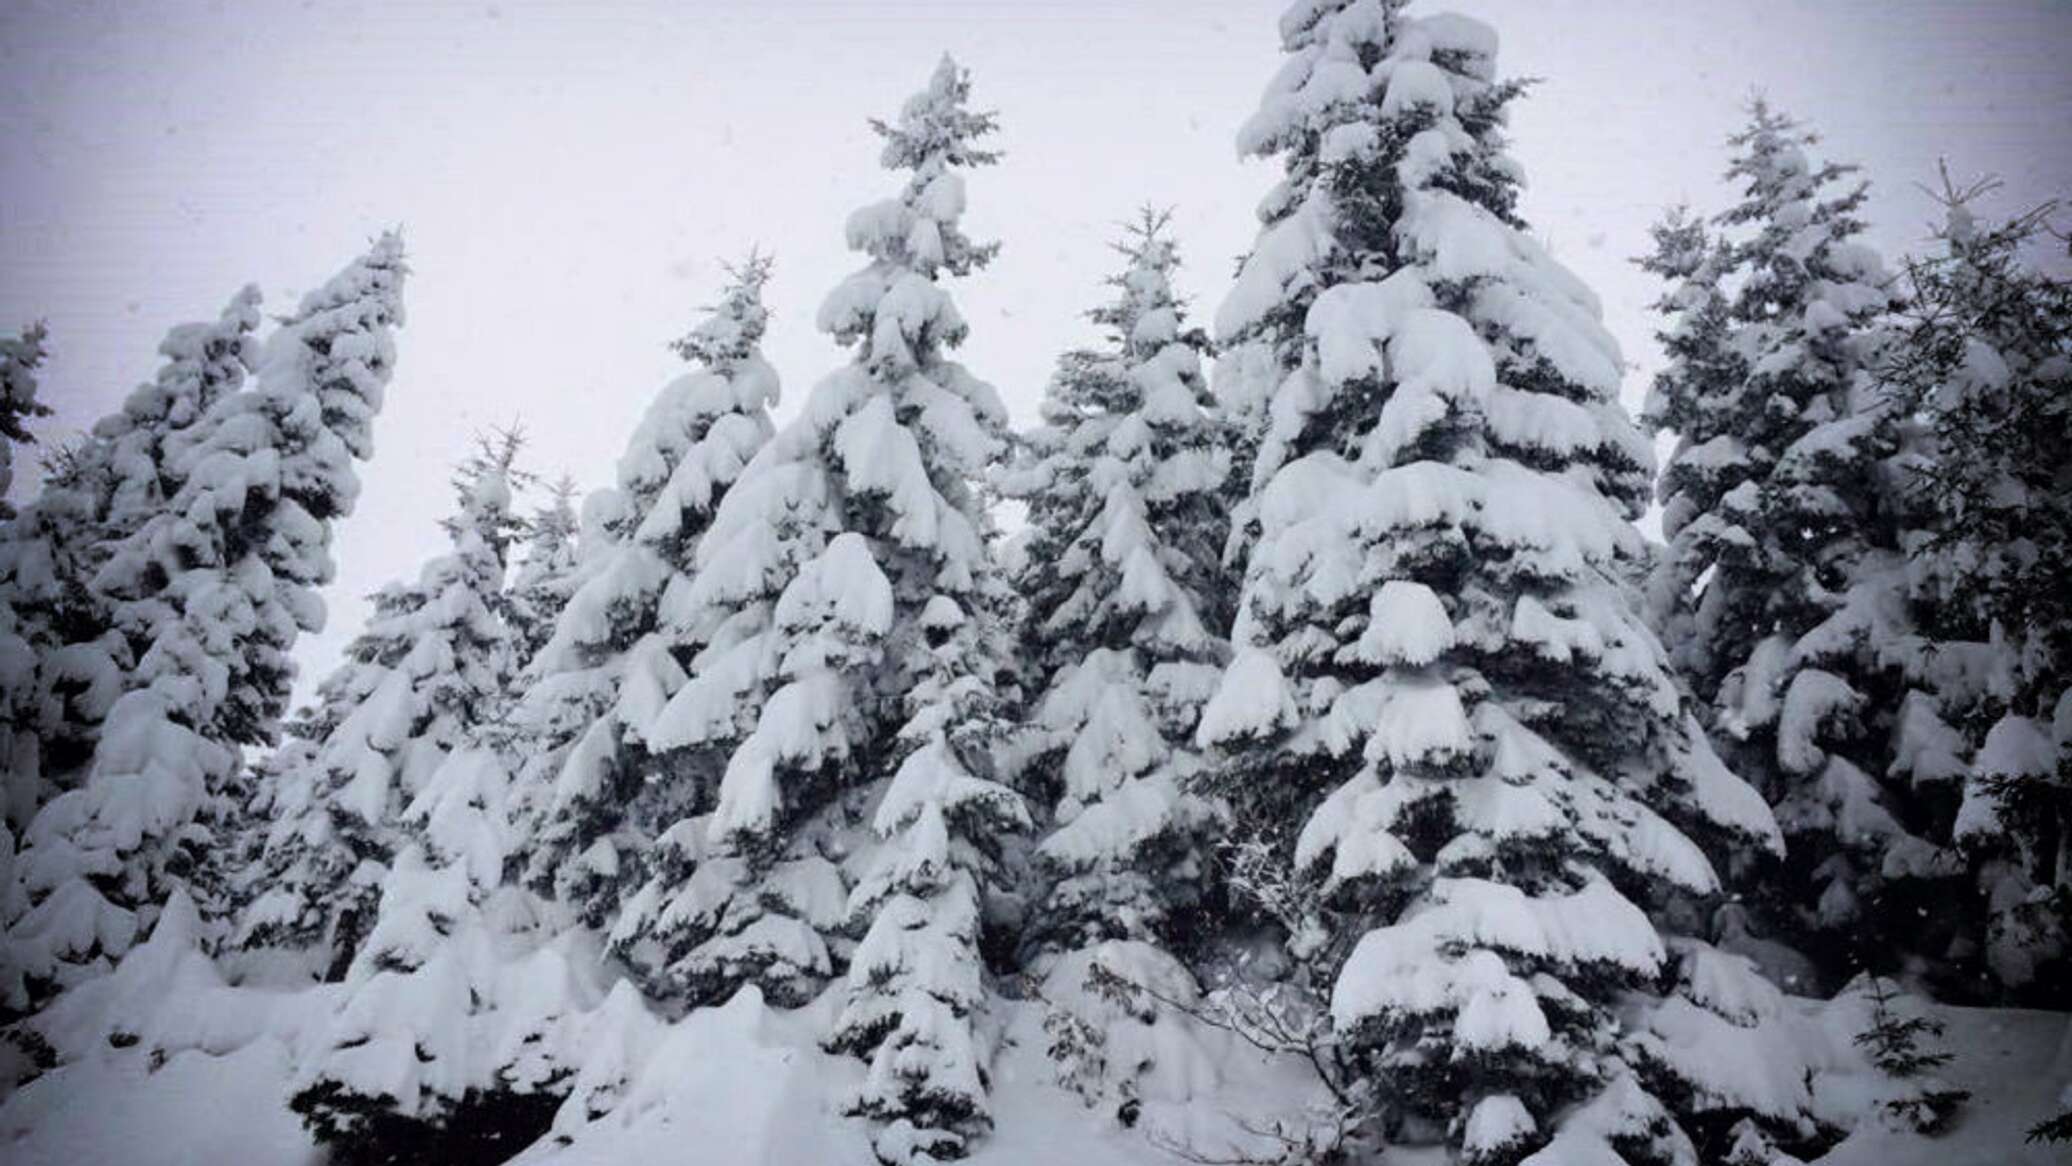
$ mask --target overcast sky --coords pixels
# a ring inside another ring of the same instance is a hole
[[[258,281],[276,313],[355,254],[385,225],[404,225],[413,268],[399,362],[358,511],[339,529],[330,626],[306,651],[305,689],[364,618],[360,596],[439,549],[446,467],[479,428],[523,418],[536,467],[605,485],[628,430],[676,364],[666,348],[715,289],[719,263],[758,243],[778,256],[768,353],[785,379],[787,411],[842,357],[811,325],[818,298],[858,261],[842,248],[842,221],[853,207],[893,192],[863,118],[894,113],[946,49],[973,70],[977,102],[1000,111],[1004,162],[971,182],[970,228],[1005,245],[994,266],[955,288],[973,331],[962,358],[1029,422],[1056,352],[1093,336],[1081,313],[1095,302],[1114,223],[1144,201],[1176,205],[1186,290],[1206,320],[1256,227],[1252,209],[1275,174],[1236,158],[1231,138],[1278,64],[1278,0],[802,0],[195,3],[11,0],[0,21],[0,325],[47,317],[56,352],[45,379],[48,439],[86,427],[154,371],[154,346],[170,324],[213,316],[241,283]],[[1992,210],[2010,212],[2072,190],[2072,2],[2063,0],[1461,0],[1451,5],[1498,27],[1504,70],[1543,79],[1514,115],[1515,152],[1530,176],[1523,210],[1543,240],[1597,289],[1631,363],[1627,396],[1636,401],[1654,357],[1644,307],[1655,289],[1629,265],[1661,207],[1680,200],[1718,206],[1724,139],[1753,88],[1820,128],[1834,157],[1862,162],[1874,183],[1875,241],[1892,253],[1921,244],[1934,208],[1917,189],[1944,156],[1961,177],[1992,171],[2007,181]]]

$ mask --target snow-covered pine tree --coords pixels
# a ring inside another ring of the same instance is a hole
[[[1020,795],[992,778],[999,749],[1008,732],[1002,678],[1009,675],[997,634],[998,611],[971,614],[939,591],[918,614],[920,644],[909,648],[900,667],[913,681],[903,703],[909,715],[892,748],[905,753],[871,820],[881,846],[849,897],[850,915],[869,925],[850,958],[845,1003],[825,1044],[870,1060],[869,1076],[847,1111],[881,1123],[872,1140],[877,1157],[892,1166],[962,1158],[971,1140],[992,1127],[986,1104],[990,1033],[983,1028],[986,997],[980,945],[989,892],[1000,890],[1004,840],[1032,824]]]
[[[1692,660],[1690,682],[1701,702],[1714,703],[1728,674],[1741,667],[1778,621],[1774,606],[1788,602],[1772,584],[1790,572],[1797,557],[1769,544],[1791,537],[1768,509],[1784,505],[1782,486],[1766,490],[1786,451],[1818,425],[1846,414],[1837,399],[1875,353],[1867,350],[1872,327],[1893,303],[1878,256],[1858,240],[1867,184],[1849,181],[1856,168],[1833,163],[1815,167],[1807,152],[1812,136],[1760,98],[1751,104],[1749,125],[1729,140],[1735,152],[1727,176],[1742,186],[1742,201],[1717,216],[1718,237],[1702,223],[1674,214],[1656,229],[1656,251],[1640,263],[1673,285],[1655,307],[1668,320],[1661,334],[1670,361],[1651,386],[1646,417],[1677,435],[1677,447],[1662,472],[1659,490],[1671,552],[1660,569],[1678,584],[1663,590],[1679,604],[1688,604],[1689,646],[1671,645]]]
[[[393,329],[401,323],[402,243],[397,232],[383,234],[366,254],[307,296],[263,346],[254,390],[223,397],[175,446],[174,458],[185,470],[170,513],[118,546],[97,582],[122,601],[212,607],[210,613],[188,612],[188,622],[227,621],[237,649],[217,655],[228,669],[220,695],[209,685],[205,728],[214,738],[246,744],[272,741],[294,677],[290,649],[298,632],[319,626],[324,611],[316,591],[336,570],[328,551],[331,520],[349,514],[359,489],[352,462],[372,455],[371,417],[379,410],[394,361]],[[201,568],[178,569],[173,547],[190,539],[190,527],[223,548]]]
[[[243,873],[235,945],[292,966],[294,978],[342,979],[374,920],[384,872],[404,843],[401,814],[454,752],[477,742],[507,711],[516,666],[513,636],[502,614],[506,556],[520,522],[511,507],[520,441],[510,432],[485,441],[455,475],[456,513],[443,522],[450,549],[425,564],[414,582],[391,584],[374,595],[371,620],[346,648],[345,661],[318,687],[317,704],[289,728],[290,737],[268,768],[254,808],[264,836],[257,863]]]
[[[1747,479],[1748,460],[1734,455],[1738,418],[1733,415],[1747,371],[1729,342],[1732,300],[1724,284],[1733,267],[1733,252],[1702,217],[1679,205],[1651,228],[1655,248],[1637,264],[1668,286],[1650,308],[1663,320],[1656,333],[1667,363],[1653,378],[1641,420],[1652,429],[1676,434],[1677,442],[1656,486],[1667,548],[1647,580],[1648,615],[1680,676],[1706,680],[1702,711],[1709,724],[1711,698],[1716,692],[1710,638],[1697,635],[1692,600],[1702,571],[1746,539],[1736,524],[1718,512],[1721,499]]]
[[[546,486],[548,500],[527,520],[523,548],[513,572],[508,597],[509,619],[520,665],[528,665],[551,637],[557,620],[577,584],[579,519],[575,505],[577,486],[573,477],[565,474]]]
[[[2047,230],[2050,205],[2003,223],[1980,223],[1973,205],[1998,185],[1988,181],[1960,189],[1944,175],[1946,216],[1936,254],[1910,263],[1904,332],[1884,370],[1889,388],[1933,423],[1935,449],[1917,462],[1915,486],[1934,520],[1912,538],[1917,573],[1931,579],[1942,620],[1929,662],[1942,676],[1935,709],[1914,709],[1902,720],[1898,760],[1914,780],[1958,778],[1962,791],[1950,821],[1950,838],[1968,854],[1983,903],[1985,964],[2002,987],[2024,1001],[2063,1008],[2072,989],[2072,649],[2072,475],[2072,282],[2029,264],[2023,250]],[[1935,711],[1968,731],[1960,740]]]
[[[381,877],[378,915],[344,977],[344,991],[308,1062],[299,1070],[290,1106],[338,1161],[371,1163],[423,1160],[469,1164],[502,1162],[546,1132],[588,1048],[584,1025],[602,997],[596,948],[571,931],[557,935],[537,926],[536,902],[504,879],[524,834],[512,814],[509,754],[498,744],[466,744],[449,753],[400,816],[406,842]]]
[[[359,487],[351,463],[371,453],[371,424],[395,361],[392,330],[402,322],[401,287],[405,271],[400,237],[392,232],[303,301],[270,339],[261,356],[255,389],[223,396],[168,446],[163,481],[175,485],[169,505],[117,546],[95,582],[112,597],[135,662],[124,694],[111,706],[83,786],[56,796],[32,821],[14,865],[16,915],[7,921],[0,992],[10,1010],[28,1008],[126,951],[174,889],[200,885],[223,824],[211,820],[230,811],[223,796],[238,772],[240,748],[270,743],[293,673],[290,654],[298,632],[320,626],[323,610],[315,589],[331,577],[330,522],[348,512]]]
[[[1283,175],[1255,208],[1262,228],[1212,322],[1217,354],[1213,379],[1215,394],[1226,420],[1233,462],[1228,491],[1233,518],[1226,558],[1239,570],[1259,527],[1258,496],[1272,470],[1258,466],[1259,449],[1270,425],[1271,400],[1304,360],[1306,313],[1318,294],[1335,283],[1365,276],[1360,250],[1341,246],[1310,193],[1321,183],[1334,186],[1346,220],[1377,224],[1389,218],[1394,210],[1351,178],[1350,161],[1315,148],[1285,153]],[[1459,131],[1477,142],[1501,143],[1502,121],[1493,114],[1526,87],[1520,80],[1494,79],[1457,118]],[[1501,172],[1483,172],[1481,167],[1512,165],[1497,148],[1459,160],[1484,202],[1508,217],[1517,193]],[[1358,86],[1351,71],[1369,66],[1348,43],[1327,51],[1331,59],[1309,97],[1315,100],[1352,99]],[[1245,156],[1266,156],[1277,151],[1267,118],[1256,116],[1239,129],[1238,148]],[[1293,5],[1280,20],[1284,44],[1315,14]],[[1362,5],[1358,18],[1374,24],[1383,18],[1373,5]],[[1456,20],[1448,13],[1431,18],[1434,26]],[[1375,0],[1381,9],[1400,6],[1400,0]],[[1334,85],[1351,86],[1334,97],[1325,91]],[[1449,46],[1441,55],[1467,51]],[[1269,94],[1268,103],[1287,99]]]
[[[47,357],[48,330],[45,323],[38,320],[13,337],[0,339],[0,519],[13,517],[14,509],[9,499],[13,484],[15,447],[36,442],[24,423],[29,419],[49,415],[52,409],[38,398],[38,371]]]
[[[870,259],[823,302],[819,323],[855,356],[817,384],[800,418],[770,445],[727,498],[701,548],[685,612],[704,646],[686,683],[647,730],[652,745],[706,751],[727,758],[716,808],[677,824],[658,841],[654,876],[629,905],[614,940],[653,990],[694,1003],[718,1002],[748,982],[782,1005],[806,1002],[833,976],[847,930],[868,926],[851,959],[846,1002],[828,1044],[873,1062],[852,1111],[878,1119],[877,1154],[893,1163],[953,1156],[987,1126],[980,933],[999,874],[1001,835],[1028,822],[1019,797],[992,778],[1000,719],[1014,695],[1009,594],[991,558],[980,481],[1005,453],[1005,411],[995,392],[945,355],[967,332],[941,279],[982,268],[996,250],[963,234],[964,169],[995,160],[978,142],[995,127],[992,115],[968,109],[969,77],[947,57],[893,125],[875,121],[887,168],[908,173],[902,193],[853,213],[847,239]],[[866,790],[883,790],[872,824],[881,841],[851,895],[836,864],[850,854],[845,830]]]
[[[1199,765],[1187,740],[1222,662],[1235,588],[1220,562],[1229,524],[1223,489],[1230,462],[1224,433],[1200,372],[1206,337],[1187,326],[1170,281],[1179,261],[1167,228],[1171,213],[1145,208],[1116,247],[1125,269],[1107,280],[1116,298],[1088,314],[1108,332],[1105,348],[1070,351],[1061,359],[1043,403],[1044,426],[1028,439],[1030,455],[1013,476],[1008,493],[1027,501],[1031,534],[1015,589],[1028,605],[1021,642],[1041,691],[1023,785],[1056,802],[1055,827],[1036,852],[1051,885],[1026,938],[1044,947],[1065,951],[1104,939],[1154,940],[1169,945],[1205,930],[1191,916],[1203,906],[1211,864],[1212,806],[1188,790]]]
[[[539,475],[519,465],[528,440],[522,424],[516,422],[476,435],[473,451],[457,465],[450,481],[456,500],[456,511],[441,521],[441,529],[456,546],[468,540],[470,530],[500,566],[496,587],[485,593],[485,603],[501,632],[503,645],[496,657],[500,670],[494,692],[495,712],[482,723],[503,722],[521,688],[520,672],[526,661],[521,651],[511,572],[518,545],[531,537],[532,522],[516,511],[516,497],[539,484]]]
[[[134,664],[127,635],[116,624],[116,602],[94,581],[115,548],[165,509],[179,482],[169,461],[175,443],[219,398],[241,387],[255,355],[250,333],[259,325],[258,289],[248,286],[237,294],[215,322],[183,324],[172,329],[158,347],[164,362],[154,380],[133,390],[119,411],[101,419],[84,438],[66,447],[50,467],[40,491],[0,533],[0,602],[13,617],[12,633],[27,645],[35,670],[9,674],[6,705],[18,711],[10,757],[8,816],[18,830],[48,797],[79,784],[109,705],[125,688],[124,672]]]
[[[40,654],[49,648],[16,565],[16,544],[23,540],[11,495],[15,447],[35,441],[24,425],[25,419],[50,413],[49,407],[38,400],[38,371],[45,358],[46,328],[40,321],[13,338],[0,339],[0,520],[9,524],[0,530],[0,568],[13,568],[0,578],[0,763],[4,763],[4,799],[0,799],[0,824],[8,833],[8,846],[48,795],[41,763],[41,715],[38,699]]]
[[[1919,435],[1873,375],[1896,296],[1876,254],[1859,240],[1865,184],[1849,181],[1853,167],[1809,160],[1812,136],[1758,98],[1729,168],[1743,198],[1716,219],[1726,238],[1722,252],[1693,225],[1664,229],[1648,266],[1683,283],[1665,299],[1672,362],[1653,387],[1650,418],[1682,430],[1661,484],[1668,547],[1652,587],[1660,627],[1731,760],[1769,799],[1791,843],[1788,870],[1764,887],[1770,926],[1801,936],[1835,988],[1868,961],[1907,951],[1941,954],[1961,913],[1921,909],[1949,891],[1956,856],[1937,844],[1922,789],[1952,775],[1923,773],[1895,781],[1901,721],[1933,716],[1931,663],[1922,651],[1906,560],[1907,532],[1924,518],[1904,495],[1904,466]],[[1723,267],[1733,283],[1723,308],[1715,297]]]
[[[93,466],[94,503],[94,538],[112,546],[141,528],[168,503],[178,484],[167,479],[169,455],[180,448],[178,436],[200,421],[219,399],[242,388],[259,356],[252,335],[260,325],[261,293],[256,285],[246,285],[231,298],[215,321],[182,324],[172,329],[157,348],[165,362],[152,382],[134,389],[118,412],[100,420],[78,455],[82,467]]]
[[[1883,1103],[1886,1114],[1907,1126],[1928,1133],[1938,1132],[1970,1095],[1968,1091],[1952,1088],[1935,1077],[1933,1072],[1949,1063],[1954,1055],[1938,1047],[1945,1025],[1939,1020],[1915,1011],[1901,1012],[1902,994],[1886,979],[1870,973],[1851,986],[1867,999],[1870,1023],[1853,1038],[1880,1071],[1894,1080],[1921,1082],[1920,1092]]]
[[[1198,740],[1224,754],[1215,784],[1315,887],[1319,915],[1288,938],[1300,968],[1328,998],[1338,1056],[1365,1082],[1362,1137],[1451,1144],[1466,1162],[1513,1162],[1544,1146],[1553,1160],[1683,1161],[1690,1152],[1618,1007],[1664,974],[1669,951],[1648,910],[1715,895],[1721,883],[1700,841],[1775,848],[1777,829],[1758,796],[1722,767],[1686,709],[1626,580],[1647,550],[1632,522],[1644,506],[1651,456],[1618,402],[1621,362],[1591,293],[1531,240],[1514,215],[1518,170],[1503,154],[1504,108],[1518,88],[1494,79],[1495,33],[1456,15],[1412,19],[1397,2],[1302,0],[1281,22],[1289,59],[1239,140],[1248,152],[1283,156],[1286,179],[1218,323],[1230,335],[1278,315],[1301,327],[1300,361],[1267,402],[1255,478],[1257,532],[1233,636],[1235,655],[1201,721]]]
[[[532,677],[517,717],[531,751],[521,782],[534,835],[525,852],[527,883],[567,906],[590,926],[611,927],[625,898],[644,876],[644,854],[655,833],[712,799],[718,774],[707,758],[655,745],[643,733],[659,709],[685,682],[685,666],[697,644],[694,606],[688,602],[698,548],[726,495],[773,432],[768,412],[778,401],[780,382],[758,348],[769,319],[761,297],[772,269],[769,258],[754,254],[730,272],[719,302],[673,349],[698,368],[670,382],[655,398],[618,463],[618,489],[601,492],[586,505],[586,524],[595,528],[603,545],[585,551],[573,591],[530,669]]]

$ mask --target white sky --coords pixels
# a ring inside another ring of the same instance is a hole
[[[355,254],[384,225],[403,223],[414,269],[399,363],[358,511],[339,528],[330,627],[305,650],[305,686],[330,665],[365,613],[359,597],[439,550],[447,468],[478,428],[523,418],[535,466],[601,486],[648,398],[678,367],[665,347],[715,289],[718,263],[758,244],[777,253],[770,354],[792,407],[841,356],[811,325],[819,297],[858,262],[841,245],[847,212],[894,189],[863,118],[894,113],[946,49],[973,70],[977,103],[1000,111],[1005,162],[973,180],[969,227],[1005,246],[992,268],[955,288],[973,333],[961,357],[1029,422],[1056,353],[1093,335],[1080,314],[1096,301],[1113,224],[1145,200],[1177,205],[1185,290],[1205,321],[1256,227],[1251,211],[1274,171],[1236,159],[1231,138],[1278,64],[1278,0],[825,0],[271,3],[15,0],[0,13],[0,328],[47,317],[56,353],[45,380],[48,438],[85,428],[155,370],[154,345],[172,323],[213,317],[238,285],[258,280],[276,313]],[[1628,264],[1662,206],[1683,199],[1717,207],[1725,137],[1753,87],[1822,130],[1835,155],[1867,166],[1877,242],[1893,252],[1919,244],[1934,208],[1917,189],[1944,155],[1958,174],[1999,173],[2008,186],[1991,210],[2014,211],[2072,189],[2072,1],[2041,0],[1461,0],[1446,6],[1490,20],[1503,36],[1502,69],[1545,79],[1514,113],[1515,151],[1531,178],[1523,210],[1543,239],[1596,289],[1634,368],[1627,395],[1636,400],[1653,357],[1644,308],[1655,288]]]

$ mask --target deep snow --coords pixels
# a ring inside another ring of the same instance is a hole
[[[793,1012],[766,1007],[751,988],[720,1008],[702,1010],[664,1029],[645,1071],[637,1075],[616,1111],[579,1128],[567,1145],[551,1134],[512,1161],[528,1166],[591,1166],[679,1162],[713,1166],[868,1163],[868,1125],[836,1115],[839,1098],[864,1078],[862,1062],[821,1052],[816,1042],[833,997]],[[91,1055],[32,1082],[0,1105],[0,1157],[15,1166],[127,1163],[136,1166],[316,1166],[320,1154],[285,1104],[294,1079],[294,1051],[280,1039],[267,1035],[225,1056],[179,1051],[154,1070],[140,1047]],[[1154,1084],[1134,1129],[1124,1129],[1110,1104],[1093,1111],[1055,1081],[1038,1005],[1018,1002],[1007,1010],[1005,1049],[994,1067],[994,1134],[976,1144],[972,1161],[983,1166],[1167,1166],[1180,1160],[1151,1142],[1151,1130],[1186,1136],[1211,1156],[1243,1142],[1231,1115],[1298,1109],[1305,1092],[1302,1074],[1212,1033],[1193,1031],[1209,1072],[1194,1074],[1193,1097],[1158,1101]],[[1821,1162],[1831,1166],[2049,1166],[2067,1161],[2066,1147],[2024,1143],[2023,1131],[2056,1112],[2072,1078],[2072,1015],[2022,1010],[1935,1007],[1947,1028],[1942,1044],[1956,1056],[1942,1075],[1973,1095],[1948,1131],[1933,1140],[1868,1119]],[[1389,1153],[1388,1166],[1430,1166],[1435,1151]]]

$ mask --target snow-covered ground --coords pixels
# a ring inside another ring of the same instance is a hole
[[[129,1163],[167,1166],[244,1163],[256,1165],[315,1162],[319,1151],[287,1104],[291,1062],[287,1046],[268,1037],[226,1056],[194,1051],[174,1055],[153,1072],[145,1055],[111,1051],[107,1056],[69,1065],[24,1087],[0,1109],[0,1156],[20,1166],[75,1166],[87,1163]]]
[[[1932,1140],[1867,1122],[1820,1161],[1828,1166],[2057,1166],[2072,1160],[2072,1145],[2024,1142],[2025,1131],[2068,1106],[2072,1092],[2072,1015],[2016,1009],[1942,1008],[1935,1010],[1947,1026],[1941,1042],[1955,1057],[1942,1073],[1956,1087],[1969,1090],[1972,1095],[1947,1132]]]
[[[839,1116],[839,1099],[864,1078],[861,1062],[820,1052],[814,1036],[826,1020],[820,1005],[792,1012],[768,1008],[749,990],[724,1007],[701,1011],[664,1030],[650,1059],[613,1113],[577,1128],[572,1140],[550,1135],[513,1160],[523,1166],[590,1166],[679,1162],[718,1166],[866,1163],[870,1158],[867,1126]],[[114,1049],[64,1067],[29,1084],[0,1105],[0,1158],[15,1166],[121,1163],[139,1166],[302,1166],[322,1159],[286,1103],[295,1078],[292,1050],[279,1039],[263,1037],[225,1056],[182,1051],[152,1069],[146,1052]],[[988,1166],[1166,1166],[1180,1160],[1153,1142],[1156,1132],[1190,1137],[1205,1154],[1226,1153],[1241,1136],[1232,1115],[1289,1111],[1300,1106],[1300,1073],[1206,1033],[1192,1033],[1207,1054],[1191,1100],[1179,1104],[1149,1099],[1132,1129],[1116,1120],[1112,1104],[1092,1110],[1056,1082],[1037,1005],[1016,1004],[1007,1018],[1003,1050],[995,1066],[994,1134],[976,1146],[973,1161]],[[2067,1147],[2024,1143],[2024,1131],[2057,1111],[2072,1076],[2072,1015],[2009,1009],[1935,1008],[1947,1026],[1943,1045],[1956,1056],[1942,1075],[1973,1095],[1948,1131],[1932,1140],[1867,1119],[1821,1162],[1834,1166],[2045,1166],[2068,1161]],[[1436,1160],[1430,1152],[1390,1153],[1388,1166],[1423,1166]]]

